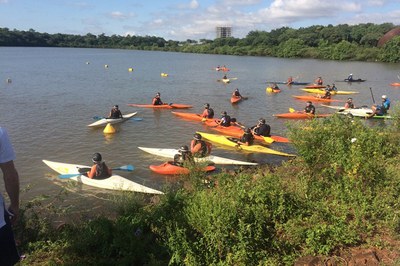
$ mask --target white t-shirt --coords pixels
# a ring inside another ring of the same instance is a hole
[[[15,159],[15,153],[13,149],[12,145],[9,139],[7,131],[4,128],[0,127],[0,163],[5,163]],[[0,193],[0,228],[4,226],[5,225],[4,216],[5,205],[4,204],[4,199]]]

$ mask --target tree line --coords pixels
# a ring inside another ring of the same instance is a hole
[[[381,47],[377,47],[378,41],[390,30],[396,27],[393,23],[374,24],[369,23],[354,25],[341,24],[336,26],[330,25],[326,26],[318,25],[296,29],[283,27],[269,31],[250,31],[245,38],[219,38],[212,40],[207,39],[179,41],[169,40],[154,36],[124,36],[116,35],[108,36],[104,34],[96,35],[90,33],[83,35],[39,33],[32,29],[27,31],[13,30],[6,28],[0,28],[0,46],[39,47],[69,47],[92,48],[110,48],[144,50],[170,51],[192,53],[219,54],[245,56],[267,56],[289,58],[310,58],[330,60],[347,60],[393,62],[400,62],[400,56],[399,50],[400,44],[400,36],[394,37]]]

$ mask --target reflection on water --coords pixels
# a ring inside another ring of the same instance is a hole
[[[183,120],[175,116],[167,109],[136,108],[126,105],[130,103],[150,103],[156,92],[161,92],[163,101],[193,105],[187,112],[202,113],[204,103],[210,103],[217,116],[224,110],[246,126],[253,126],[261,116],[271,125],[273,134],[286,136],[286,125],[296,122],[274,118],[272,114],[288,112],[288,108],[303,110],[305,101],[295,100],[291,95],[304,95],[299,86],[280,85],[281,93],[266,94],[267,81],[284,81],[290,76],[298,77],[297,81],[311,81],[321,75],[327,84],[335,83],[339,90],[356,90],[361,93],[353,96],[356,105],[372,105],[370,86],[376,100],[382,94],[387,94],[395,105],[400,92],[388,84],[396,81],[400,68],[399,64],[324,61],[301,59],[283,59],[263,57],[245,57],[102,49],[32,48],[0,48],[0,53],[0,81],[0,125],[8,129],[17,153],[16,164],[20,172],[22,186],[33,184],[31,194],[53,193],[59,189],[46,176],[56,179],[56,173],[42,163],[42,159],[69,163],[90,164],[91,155],[95,152],[100,152],[111,167],[127,164],[135,165],[135,170],[122,176],[140,183],[158,188],[174,178],[157,175],[150,172],[148,165],[162,163],[165,159],[144,153],[136,147],[176,148],[189,143],[195,131],[213,132],[200,123]],[[119,104],[122,113],[137,112],[142,121],[129,120],[115,127],[118,131],[114,134],[103,134],[103,128],[95,129],[86,126],[93,122],[93,116],[106,116],[114,104]],[[229,158],[266,163],[276,163],[287,158],[263,154],[243,153],[214,146],[213,154]],[[215,65],[229,65],[228,77],[238,77],[229,84],[215,81],[224,75],[214,70]],[[232,106],[229,100],[234,88],[239,88],[241,93],[249,99]],[[335,82],[346,78],[349,73],[368,80],[363,83]],[[270,148],[292,153],[294,148],[287,144],[275,143]],[[317,111],[322,113],[331,111],[317,105]],[[160,77],[161,72],[169,73],[168,77]],[[383,121],[367,121],[367,123],[386,123]],[[348,96],[336,96],[342,101]]]

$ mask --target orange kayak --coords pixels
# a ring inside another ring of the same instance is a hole
[[[187,168],[175,165],[170,162],[166,162],[160,165],[150,165],[149,168],[154,172],[160,174],[167,175],[190,174],[190,170]],[[213,171],[217,168],[214,166],[207,166],[204,168],[200,170],[207,172]]]
[[[207,122],[205,121],[212,123],[214,122],[214,118],[204,118],[200,115],[202,114],[190,113],[180,112],[172,111],[171,113],[181,118],[183,118],[189,120],[196,121]],[[215,122],[214,125],[216,125]]]
[[[398,82],[394,83],[389,84],[392,86],[400,86],[400,83]]]
[[[191,105],[179,104],[172,103],[170,104],[157,105],[147,104],[128,104],[128,106],[136,107],[149,108],[155,108],[172,109],[185,109],[192,108],[192,106]]]
[[[240,97],[235,96],[231,96],[230,102],[233,104],[239,103],[242,99],[242,97],[238,96]]]
[[[313,118],[326,117],[331,115],[329,114],[324,114],[314,115],[302,112],[297,112],[293,113],[288,113],[276,114],[273,116],[280,118],[297,119],[309,119]]]
[[[244,134],[244,130],[241,128],[234,126],[226,127],[216,126],[218,127],[214,127],[210,128],[212,129],[226,135],[234,137],[239,138]],[[273,135],[269,136],[271,137],[266,137],[255,135],[253,135],[255,139],[263,142],[267,142],[269,144],[274,141],[276,142],[287,143],[291,141],[287,138],[281,136]],[[265,140],[265,138],[269,138],[273,140],[272,141],[268,140],[269,141]]]
[[[327,99],[314,96],[295,96],[293,95],[294,98],[301,100],[310,101],[327,102],[343,102],[343,101],[331,99]]]
[[[305,86],[305,88],[324,88],[327,86],[321,85],[314,85],[316,84],[312,85]]]

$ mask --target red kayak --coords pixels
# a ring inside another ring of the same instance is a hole
[[[394,83],[389,84],[392,86],[400,86],[400,83],[398,82]]]
[[[170,162],[167,162],[160,165],[150,165],[149,168],[154,172],[160,174],[167,175],[190,174],[190,170],[187,168],[175,165]],[[211,172],[209,171],[213,171],[217,168],[214,166],[207,166],[204,168],[200,171]]]
[[[292,113],[285,113],[272,115],[279,118],[297,119],[309,119],[313,118],[326,117],[332,115],[330,114],[325,114],[313,115],[308,113],[300,112],[296,112]]]
[[[128,106],[136,107],[149,108],[155,108],[172,109],[185,109],[192,108],[192,106],[191,105],[179,104],[172,103],[170,104],[155,105],[149,104],[128,104]]]
[[[306,88],[326,88],[326,86],[322,85],[318,85],[312,84],[314,85],[308,85],[304,87]]]
[[[207,122],[205,121],[212,123],[214,122],[214,119],[203,118],[201,115],[201,114],[192,113],[178,112],[173,111],[170,113],[172,113],[177,116],[181,118],[182,118],[189,120],[196,121]],[[215,122],[214,125],[216,125]]]
[[[242,99],[242,97],[238,96],[231,96],[230,102],[233,104],[239,103]]]
[[[343,101],[331,99],[328,99],[315,96],[296,96],[292,95],[292,97],[293,97],[300,100],[309,101],[327,102],[343,102]]]

